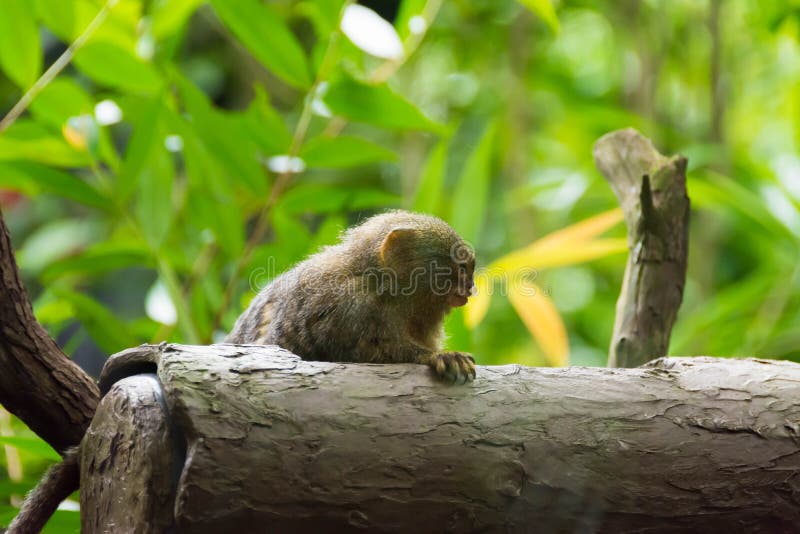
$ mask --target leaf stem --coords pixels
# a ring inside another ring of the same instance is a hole
[[[57,76],[71,61],[78,50],[83,47],[91,36],[105,20],[111,8],[116,4],[119,0],[108,0],[98,12],[83,31],[22,96],[18,101],[0,122],[0,134],[15,122],[18,117],[24,112],[38,94],[52,82]]]

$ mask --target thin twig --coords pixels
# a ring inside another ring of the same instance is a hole
[[[105,20],[111,8],[116,4],[118,0],[108,0],[84,30],[75,40],[51,65],[22,96],[20,99],[0,122],[0,134],[15,122],[18,117],[24,112],[38,94],[52,82],[57,76],[71,61],[76,53],[87,41]]]

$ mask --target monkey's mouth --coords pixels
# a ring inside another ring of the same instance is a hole
[[[459,293],[450,293],[447,298],[447,303],[452,307],[459,307],[465,305],[468,301],[469,293],[465,294]]]

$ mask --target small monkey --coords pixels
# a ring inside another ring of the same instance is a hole
[[[427,363],[442,380],[462,383],[475,378],[475,362],[468,353],[441,351],[444,317],[452,308],[465,305],[473,289],[474,252],[451,227],[436,217],[397,210],[374,216],[347,230],[338,244],[323,249],[276,278],[258,294],[236,323],[225,341],[229,343],[276,344],[307,360],[384,363]]]
[[[444,317],[452,308],[465,305],[473,289],[474,255],[471,249],[450,226],[438,218],[402,211],[392,211],[368,219],[345,232],[340,243],[325,248],[279,276],[260,292],[237,321],[226,343],[276,344],[307,360],[384,363],[419,363],[429,365],[438,377],[449,382],[467,382],[475,378],[475,362],[468,353],[441,351]],[[52,468],[25,501],[22,509],[7,530],[9,534],[32,534],[40,531],[61,501],[77,488],[79,480],[78,448],[69,450],[62,462]]]

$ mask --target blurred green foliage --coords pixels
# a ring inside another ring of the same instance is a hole
[[[681,152],[690,158],[689,192],[693,205],[689,272],[685,299],[672,340],[672,354],[752,355],[800,360],[798,241],[800,233],[800,61],[798,1],[650,0],[403,0],[396,15],[390,2],[373,2],[394,24],[403,48],[388,59],[366,53],[339,31],[343,0],[117,0],[0,0],[0,114],[5,114],[76,38],[80,45],[68,66],[35,97],[27,111],[0,135],[0,198],[38,318],[78,362],[95,374],[105,355],[144,341],[203,343],[220,340],[260,284],[336,237],[341,229],[375,211],[398,206],[436,213],[453,223],[476,247],[479,264],[486,265],[558,229],[615,207],[615,198],[591,163],[591,143],[610,130],[634,125],[666,153]],[[625,257],[618,253],[590,263],[541,271],[534,283],[551,297],[567,331],[571,364],[604,364]],[[493,299],[484,320],[474,331],[465,327],[461,309],[447,321],[451,347],[474,352],[479,363],[546,364],[546,359],[507,299]],[[39,476],[51,452],[26,440],[3,443],[5,472],[0,479],[0,524],[14,514],[14,503]],[[77,513],[59,512],[49,531],[76,531]],[[1,434],[32,438],[20,422],[8,418]],[[622,237],[619,225],[607,237]],[[380,41],[380,31],[364,34]]]

